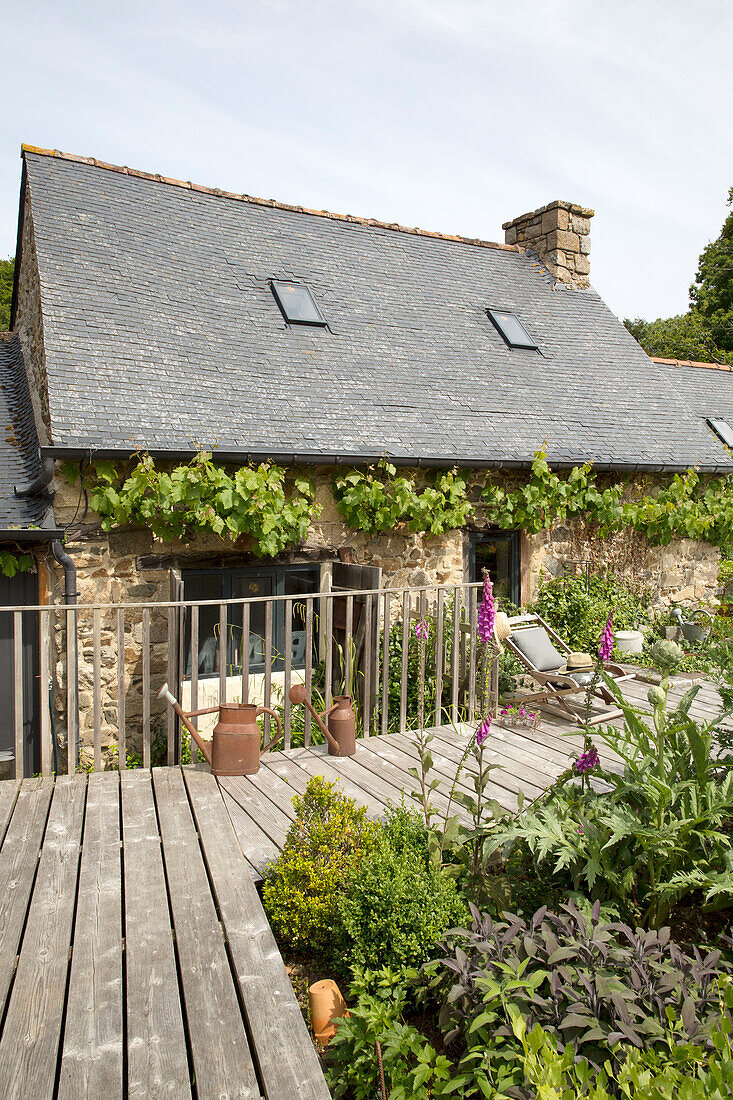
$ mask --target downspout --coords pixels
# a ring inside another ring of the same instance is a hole
[[[76,566],[60,540],[56,539],[51,542],[51,551],[55,561],[64,569],[64,602],[66,606],[77,606],[77,579]],[[74,757],[74,767],[78,766],[79,752],[79,696],[77,615],[75,611],[71,615],[75,640],[74,655],[73,682],[75,686],[75,733],[73,749]],[[67,753],[72,749],[67,735]]]

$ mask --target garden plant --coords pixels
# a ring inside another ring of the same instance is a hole
[[[726,666],[720,665],[721,712],[702,720],[696,714],[697,684],[680,696],[672,680],[687,655],[677,643],[657,637],[647,649],[660,681],[648,688],[648,707],[632,706],[603,671],[613,652],[613,629],[638,613],[644,597],[611,608],[595,593],[596,610],[576,637],[598,653],[594,681],[604,677],[623,713],[621,728],[586,726],[583,748],[558,778],[532,802],[509,813],[490,798],[492,767],[486,753],[492,726],[491,666],[498,656],[493,634],[494,598],[487,581],[478,618],[481,711],[451,783],[438,785],[431,752],[429,676],[431,622],[424,617],[412,625],[416,764],[410,794],[419,809],[393,805],[382,822],[372,822],[332,785],[313,779],[301,799],[282,855],[267,874],[262,898],[284,950],[307,955],[343,984],[350,1007],[326,1053],[326,1070],[333,1095],[351,1100],[464,1097],[570,1100],[577,1098],[633,1097],[639,1100],[730,1096],[733,1076],[730,908],[733,904],[733,777],[727,752],[728,718],[733,712],[733,689]]]

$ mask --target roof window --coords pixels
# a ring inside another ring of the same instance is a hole
[[[319,326],[325,326],[327,322],[322,315],[307,285],[281,281],[272,281],[271,286],[277,302],[286,321],[291,324],[297,324]]]
[[[727,421],[718,419],[707,418],[707,423],[710,427],[726,446],[733,449],[733,430]]]
[[[537,349],[537,344],[528,333],[522,324],[513,313],[503,310],[486,309],[488,316],[508,346],[515,348]]]

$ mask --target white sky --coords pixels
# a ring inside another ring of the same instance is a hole
[[[503,241],[502,222],[557,197],[593,207],[591,279],[619,316],[667,316],[687,309],[687,293],[701,248],[720,233],[733,175],[733,2],[726,0],[392,0],[0,0],[0,30],[4,43],[4,111],[0,120],[0,256],[15,249],[21,142],[55,148],[236,191],[452,233]]]

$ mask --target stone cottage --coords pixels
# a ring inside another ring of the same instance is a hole
[[[64,542],[55,560],[39,542],[40,599],[61,603],[77,582],[79,602],[222,598],[252,594],[316,592],[334,563],[378,569],[385,585],[473,581],[487,565],[503,595],[518,603],[532,598],[541,571],[585,561],[631,571],[664,601],[702,599],[716,589],[717,550],[683,540],[660,550],[625,532],[600,542],[573,523],[530,537],[521,531],[491,530],[478,509],[466,527],[440,536],[396,531],[371,537],[343,522],[331,489],[334,472],[384,459],[424,480],[437,469],[469,469],[476,486],[488,477],[519,480],[544,442],[553,466],[564,469],[589,461],[603,474],[659,479],[695,465],[704,473],[730,471],[733,460],[708,420],[733,421],[733,391],[726,373],[649,359],[589,284],[591,210],[560,200],[505,223],[506,243],[493,243],[286,205],[61,153],[24,146],[11,343],[23,376],[38,444],[36,467],[26,475],[39,499],[54,500],[47,523]],[[86,480],[94,462],[146,452],[165,465],[185,462],[203,447],[231,468],[271,461],[312,474],[322,509],[302,542],[267,560],[256,556],[245,537],[232,544],[211,536],[163,543],[144,527],[103,532],[89,505]],[[152,638],[153,660],[165,661],[164,640]]]

